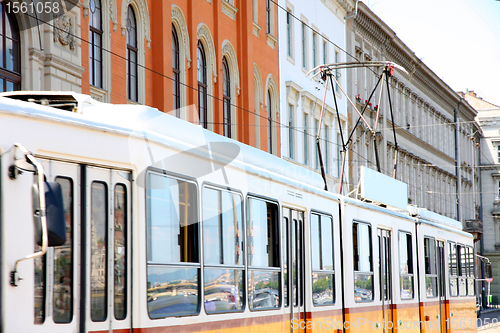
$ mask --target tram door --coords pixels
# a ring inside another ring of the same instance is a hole
[[[448,316],[446,306],[446,286],[445,263],[445,246],[443,241],[436,241],[436,246],[437,250],[436,252],[437,260],[438,286],[439,308],[440,327],[440,331],[443,333],[447,332],[447,321]]]
[[[305,332],[306,323],[305,310],[305,274],[304,260],[305,256],[304,239],[304,213],[300,211],[283,208],[283,244],[284,282],[285,290],[283,302],[290,314],[290,332],[299,333]]]
[[[391,290],[392,290],[391,267],[391,235],[389,230],[378,229],[379,257],[380,294],[380,299],[382,303],[382,310],[383,324],[382,326],[383,332],[393,332],[393,316],[392,295]]]
[[[85,186],[84,202],[86,206],[84,217],[86,222],[82,229],[82,267],[85,271],[81,274],[82,290],[85,306],[80,309],[80,315],[83,321],[80,328],[80,332],[124,330],[131,328],[131,278],[130,274],[131,258],[130,254],[131,234],[131,202],[130,173],[115,170],[86,166],[82,170]]]

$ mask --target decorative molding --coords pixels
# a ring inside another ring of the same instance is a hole
[[[240,93],[240,84],[239,71],[236,54],[234,49],[232,45],[228,40],[224,40],[222,44],[222,55],[225,56],[229,63],[230,69],[230,73],[233,81],[236,87],[236,92],[239,97]]]
[[[99,88],[92,85],[90,85],[90,96],[94,99],[100,102],[104,102],[108,101],[106,99],[107,91]]]
[[[197,30],[197,39],[201,41],[204,45],[206,54],[208,57],[208,67],[211,69],[213,77],[213,83],[217,83],[217,60],[215,52],[215,48],[214,43],[212,37],[208,28],[204,23],[200,23]]]
[[[260,71],[257,65],[254,62],[254,80],[256,84],[255,88],[254,86],[255,91],[258,95],[258,100],[260,104],[258,109],[262,109],[264,105],[263,104],[263,93],[262,80],[261,76]]]
[[[145,38],[147,42],[147,48],[150,49],[151,42],[150,35],[150,26],[149,11],[146,0],[122,0],[121,17],[121,22],[122,36],[126,36],[127,22],[127,11],[129,4],[134,8],[136,15],[139,19],[137,23],[139,27],[143,28],[137,31],[141,30],[141,38]]]
[[[275,49],[277,41],[278,41],[277,38],[272,35],[268,33],[266,36],[267,45]]]
[[[184,51],[187,62],[187,69],[191,68],[191,58],[190,45],[189,32],[188,32],[186,20],[181,9],[177,5],[173,4],[172,7],[172,24],[176,27],[177,31],[180,36],[178,36],[183,46],[179,45]]]
[[[66,15],[63,15],[54,19],[53,23],[54,27],[53,31],[54,35],[54,42],[58,42],[64,46],[68,46],[73,51],[76,45],[73,32],[73,19]]]
[[[234,22],[235,20],[237,11],[239,10],[232,4],[227,0],[221,0],[222,2],[222,12],[232,19]]]
[[[259,37],[260,32],[261,28],[256,22],[253,22],[253,32],[255,36]]]

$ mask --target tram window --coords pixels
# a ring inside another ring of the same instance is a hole
[[[457,250],[458,268],[459,284],[458,282],[459,290],[459,295],[462,296],[467,296],[467,273],[468,269],[466,261],[466,255],[467,257],[466,248],[462,245],[457,245]]]
[[[34,324],[42,324],[45,322],[45,318],[46,288],[46,255],[34,257]],[[41,246],[38,245],[36,239],[34,242],[34,252],[38,252],[41,251]]]
[[[289,240],[289,221],[288,217],[283,217],[283,232],[282,236],[283,240],[283,256],[284,284],[284,306],[287,307],[289,306],[289,297],[288,288],[289,284],[288,275],[289,271],[288,270],[288,249],[290,245]]]
[[[312,265],[312,284],[313,292],[312,296],[314,305],[322,305],[333,304],[335,299],[334,290],[334,277],[333,254],[333,222],[331,217],[325,215],[313,213],[311,216],[311,231]]]
[[[400,293],[401,299],[410,299],[414,298],[413,275],[413,268],[412,245],[412,238],[411,234],[405,232],[399,231],[399,253],[400,275]]]
[[[449,276],[450,292],[450,296],[454,297],[458,296],[458,271],[457,248],[456,243],[450,242],[448,242],[449,258]]]
[[[243,208],[241,195],[232,192],[209,188],[203,188],[203,225],[204,259],[204,304],[206,313],[215,313],[235,311],[242,311],[244,307],[243,288],[243,260],[241,249],[243,243],[242,230]]]
[[[470,296],[474,296],[475,294],[475,263],[474,256],[473,247],[467,246],[467,253],[468,273],[468,280],[467,278],[468,284],[468,295]]]
[[[365,301],[373,301],[373,275],[372,252],[372,243],[371,226],[365,223],[353,222],[353,254],[354,270],[355,300],[356,302]]]
[[[424,240],[424,247],[425,269],[426,292],[426,296],[429,298],[437,297],[438,295],[437,275],[436,258],[436,244],[434,239],[425,237]]]
[[[251,310],[262,309],[279,308],[281,295],[280,276],[280,245],[279,232],[278,205],[270,202],[255,198],[248,198],[248,221],[247,225],[248,247],[248,302]]]
[[[197,191],[196,184],[168,176],[157,174],[150,172],[148,179],[146,193],[147,209],[146,213],[147,221],[147,273],[148,277],[147,286],[148,311],[150,318],[156,319],[171,316],[193,315],[199,313],[199,277],[200,273],[199,256],[199,229]]]
[[[73,311],[73,183],[72,179],[63,177],[57,177],[56,180],[60,185],[63,193],[64,211],[66,224],[66,240],[65,244],[54,248],[54,276],[53,299],[53,319],[55,323],[68,323],[72,321]]]
[[[108,213],[108,207],[107,184],[100,182],[93,182],[91,190],[91,232],[92,234],[91,241],[91,317],[92,321],[105,321],[107,317],[107,293],[108,287],[107,270],[108,254],[107,250],[108,238]]]
[[[127,257],[127,211],[128,207],[127,200],[127,194],[126,187],[122,184],[116,184],[114,192],[114,274],[114,315],[117,320],[122,320],[126,318],[127,314],[127,264],[128,266]]]

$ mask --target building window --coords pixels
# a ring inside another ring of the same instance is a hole
[[[1,14],[0,15],[1,20],[0,29],[0,45],[2,53],[0,60],[0,92],[20,90],[21,88],[21,70],[20,47],[20,35],[17,22],[13,14],[6,9],[6,2],[4,1],[0,3]]]
[[[340,80],[340,73],[338,68],[336,68],[335,71],[335,77],[337,81]],[[339,52],[337,51],[335,51],[335,63],[339,63],[340,61]],[[336,82],[335,87],[335,91],[338,93],[340,89],[338,84]]]
[[[288,129],[288,135],[289,143],[288,141],[289,149],[289,156],[292,160],[294,157],[294,133],[293,114],[294,112],[293,105],[289,104],[289,110]]]
[[[413,279],[413,273],[412,238],[411,234],[404,232],[399,232],[399,254],[400,276],[400,293],[401,299],[412,299],[414,294]]]
[[[137,79],[138,73],[138,67],[137,58],[138,54],[137,41],[137,30],[136,17],[133,8],[129,5],[127,13],[127,96],[130,101],[138,102],[138,83]]]
[[[314,148],[315,154],[315,168],[318,169],[319,169],[319,153],[318,148],[317,146],[315,150]],[[313,135],[315,136],[318,134],[319,122],[316,118],[314,121],[314,131]]]
[[[90,79],[90,84],[96,87],[101,88],[103,87],[102,82],[102,37],[103,33],[102,28],[102,24],[101,5],[100,0],[90,0],[89,6],[90,18],[89,17],[90,25],[90,43],[89,47],[90,59],[89,73]]]
[[[309,140],[308,127],[307,114],[304,114],[304,124],[303,135],[304,153],[304,164],[307,165],[308,163],[308,146]]]
[[[224,136],[231,138],[231,88],[230,90],[231,85],[229,69],[226,57],[223,57],[222,65],[223,67],[223,116]]]
[[[333,304],[335,300],[334,287],[334,276],[333,221],[330,216],[313,213],[311,216],[311,235],[312,267],[312,293],[313,303],[315,306]]]
[[[197,50],[197,67],[198,89],[198,98],[199,118],[199,122],[204,128],[208,128],[208,123],[207,116],[208,118],[207,105],[207,68],[205,51],[201,41],[198,41]]]
[[[266,0],[266,33],[271,34],[272,32],[272,25],[271,20],[272,22],[271,4],[271,0]]]
[[[325,125],[324,128],[324,142],[325,142],[324,146],[325,166],[325,173],[327,173],[328,174],[330,170],[329,153],[329,149],[330,145],[329,140],[329,136],[328,131],[329,133],[329,127]]]
[[[307,69],[307,42],[306,31],[306,27],[305,23],[302,23],[302,30],[301,28],[302,36],[302,67],[305,69]]]
[[[323,40],[323,64],[327,64],[328,62],[328,45],[326,41],[327,40]]]
[[[318,52],[317,47],[317,33],[315,32],[313,32],[312,37],[312,49],[313,63],[313,67],[314,69],[317,65]]]
[[[354,281],[355,289],[354,293],[356,302],[367,301],[372,301],[374,292],[373,287],[373,275],[372,250],[372,243],[371,226],[365,223],[353,222],[353,252],[354,274]]]
[[[500,144],[498,145],[497,146],[497,163],[500,163]]]
[[[267,126],[268,146],[268,151],[271,155],[273,152],[272,127],[273,126],[272,119],[272,105],[271,94],[269,90],[268,89],[267,98],[268,101],[267,106],[268,126]]]
[[[287,55],[290,57],[292,57],[292,23],[293,25],[292,15],[289,9],[287,11]]]
[[[172,25],[172,51],[173,85],[173,109],[175,117],[180,117],[180,55],[179,42],[176,30]]]

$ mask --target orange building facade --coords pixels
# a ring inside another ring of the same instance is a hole
[[[81,55],[83,71],[81,90],[99,100],[116,104],[131,103],[144,104],[189,121],[198,123],[210,130],[280,156],[279,103],[278,12],[276,5],[270,0],[110,0],[82,0],[81,21]]]

